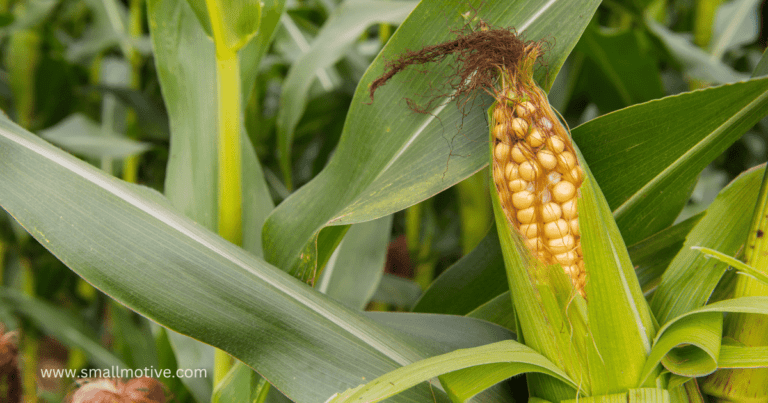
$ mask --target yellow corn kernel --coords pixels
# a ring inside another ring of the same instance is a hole
[[[519,192],[527,189],[529,184],[527,181],[518,178],[518,179],[511,180],[508,185],[511,192]]]
[[[554,169],[557,165],[558,161],[553,152],[546,149],[541,149],[537,154],[537,158],[542,167],[548,170]]]
[[[569,229],[568,222],[563,219],[557,219],[557,220],[544,224],[544,233],[546,237],[551,239],[555,238],[561,238],[569,233]]]
[[[544,138],[540,131],[534,127],[530,131],[526,139],[527,143],[532,147],[538,147],[544,144]]]
[[[520,164],[519,171],[520,177],[525,180],[532,181],[538,177],[541,170],[538,165],[535,161],[525,161]]]
[[[495,157],[497,161],[506,161],[510,158],[508,158],[510,150],[510,146],[506,143],[500,142],[495,146],[494,151],[494,157]]]
[[[563,218],[570,220],[575,218],[578,216],[577,207],[577,202],[576,198],[573,198],[561,204],[563,214]]]
[[[552,202],[550,202],[545,204],[542,208],[542,220],[547,223],[554,221],[558,219],[562,216],[562,210],[559,204]]]
[[[506,164],[505,171],[505,177],[509,180],[513,180],[518,178],[519,174],[518,169],[519,165],[513,162],[511,162]]]
[[[553,187],[552,194],[554,200],[561,203],[568,201],[574,197],[576,193],[576,189],[573,183],[566,181],[560,181]]]
[[[537,237],[538,233],[538,224],[534,223],[530,224],[522,224],[520,227],[520,231],[523,235],[524,236],[529,239],[533,239]]]
[[[520,210],[517,212],[517,217],[519,221],[523,224],[528,224],[532,223],[535,219],[536,218],[535,213],[535,207],[532,206],[528,208]]]
[[[534,201],[534,195],[531,191],[523,190],[518,192],[517,192],[512,195],[512,203],[516,209],[525,209],[533,205]]]

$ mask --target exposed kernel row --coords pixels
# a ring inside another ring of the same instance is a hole
[[[577,204],[578,190],[584,177],[567,133],[547,105],[537,109],[534,97],[525,97],[509,92],[509,99],[529,98],[520,102],[505,101],[497,103],[493,113],[492,132],[495,138],[494,153],[494,181],[499,193],[503,210],[509,221],[513,223],[523,237],[526,245],[535,257],[545,264],[560,264],[582,295],[585,275],[581,246]]]

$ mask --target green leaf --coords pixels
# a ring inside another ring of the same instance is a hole
[[[662,275],[683,245],[686,237],[691,230],[705,214],[701,213],[682,222],[658,232],[642,241],[627,247],[628,251],[643,291],[647,293],[658,285]]]
[[[246,365],[238,361],[232,367],[221,382],[216,385],[216,389],[213,394],[212,403],[247,402],[252,402],[251,395],[253,390],[256,385],[256,379],[254,371]]]
[[[514,338],[514,333],[503,327],[475,318],[451,315],[443,315],[397,312],[377,312],[364,312],[366,316],[394,331],[401,332],[401,338],[405,340],[411,339],[414,344],[421,343],[428,345],[430,350],[437,354],[446,353],[458,349],[476,347]]]
[[[141,134],[141,138],[149,138],[159,140],[166,140],[169,138],[168,119],[165,109],[147,94],[142,92],[121,86],[105,85],[99,85],[91,88],[101,93],[113,95],[136,113],[139,123],[142,127]]]
[[[721,348],[722,312],[741,313],[768,314],[768,297],[743,297],[718,302],[691,310],[667,322],[659,331],[654,342],[654,346],[646,363],[646,377],[650,375],[649,370],[657,365],[663,358],[665,367],[674,373],[694,377],[702,376],[712,372],[719,366],[718,360],[723,346]],[[764,361],[764,357],[756,355],[762,353],[763,349],[742,349],[738,353],[750,355],[748,357],[742,356],[741,360],[746,362],[746,367],[750,367],[757,362]],[[727,365],[732,366],[734,361],[729,361]],[[733,354],[735,350],[730,350],[729,354]],[[732,355],[727,360],[734,359]]]
[[[278,133],[278,146],[280,157],[280,164],[289,187],[291,187],[291,150],[295,130],[306,108],[309,98],[309,91],[317,75],[324,69],[332,66],[345,55],[370,25],[380,23],[399,24],[413,10],[415,3],[411,1],[392,1],[357,0],[343,2],[327,20],[312,43],[311,48],[306,52],[292,65],[283,84],[277,121]]]
[[[200,28],[186,3],[167,0],[149,0],[149,19],[157,67],[164,99],[168,112],[172,137],[166,176],[165,193],[173,205],[189,217],[211,230],[217,229],[217,192],[216,99],[215,56],[213,45]],[[242,136],[243,163],[242,172],[247,173],[243,178],[243,247],[256,255],[261,255],[261,238],[262,224],[273,206],[259,162],[247,136]],[[263,51],[249,47],[245,49],[256,53]],[[254,78],[246,77],[251,83]]]
[[[0,300],[6,303],[13,311],[24,316],[45,332],[71,348],[78,348],[83,350],[91,361],[101,367],[106,368],[114,366],[128,368],[124,362],[102,346],[95,332],[79,317],[61,308],[39,299],[34,299],[13,289],[2,287],[0,291]]]
[[[119,352],[123,359],[130,368],[145,368],[154,367],[158,368],[158,355],[156,350],[155,341],[151,334],[149,322],[144,318],[134,314],[133,312],[114,301],[109,301],[108,309],[110,332],[112,338],[110,346],[113,351]]]
[[[569,399],[561,400],[561,403],[670,403],[670,394],[667,390],[659,388],[640,388],[638,389],[630,389],[626,392],[585,397],[578,397],[575,399]]]
[[[119,44],[124,44],[127,37],[127,10],[121,2],[111,0],[107,1],[97,0],[86,0],[85,3],[92,15],[93,22],[87,25],[86,30],[78,40],[68,44],[66,51],[66,58],[72,62],[90,59],[106,49]]]
[[[709,50],[713,59],[719,60],[728,51],[753,42],[758,38],[760,26],[759,17],[759,8],[762,2],[758,0],[733,0],[722,5],[718,8],[714,28],[713,36]]]
[[[723,345],[720,349],[720,353],[718,361],[718,368],[763,368],[768,367],[768,346],[759,346],[755,347]]]
[[[352,225],[347,234],[330,259],[316,286],[319,291],[341,302],[354,309],[363,310],[377,289],[382,276],[387,253],[387,247],[390,237],[392,222],[392,215],[369,222]]]
[[[40,132],[41,137],[73,153],[87,157],[99,159],[104,158],[123,158],[142,153],[150,148],[150,144],[136,141],[110,131],[105,134],[105,129],[82,114],[73,114],[54,126]]]
[[[452,69],[447,62],[433,67],[428,80],[417,71],[406,71],[378,91],[374,103],[369,106],[368,84],[382,73],[385,63],[409,48],[416,48],[452,39],[453,35],[449,28],[463,26],[462,14],[476,9],[485,21],[494,26],[514,26],[530,40],[557,37],[551,49],[542,62],[549,67],[549,77],[553,78],[577,40],[598,3],[571,0],[542,4],[524,1],[496,2],[464,1],[455,0],[448,2],[421,2],[400,27],[366,73],[356,90],[340,142],[333,157],[327,166],[318,176],[287,199],[276,209],[265,224],[264,249],[268,260],[306,280],[325,260],[300,262],[299,255],[311,251],[318,231],[329,225],[343,225],[370,220],[390,214],[422,201],[464,179],[487,164],[487,125],[484,111],[479,108],[468,110],[465,117],[454,103],[439,107],[427,114],[417,114],[410,111],[402,99],[423,93],[445,84],[439,80]],[[315,254],[321,257],[330,253],[320,250]],[[583,15],[582,19],[569,17],[576,14]],[[461,125],[461,133],[452,132]],[[433,18],[439,14],[447,18]],[[539,78],[546,78],[542,70]]]
[[[627,244],[633,244],[671,225],[688,199],[689,193],[701,171],[751,127],[765,116],[768,105],[768,79],[753,79],[746,82],[720,86],[669,97],[630,107],[595,119],[573,130],[574,141],[579,145],[611,207]]]
[[[384,328],[330,300],[284,272],[226,241],[175,211],[161,195],[146,188],[122,182],[57,149],[5,119],[0,119],[0,204],[42,244],[79,275],[118,301],[159,324],[220,348],[257,370],[291,399],[298,401],[322,401],[335,392],[357,385],[362,377],[373,378],[401,366],[426,357],[430,354],[403,343]],[[395,401],[426,401],[434,396],[425,384]]]
[[[413,312],[426,312],[461,315],[465,315],[498,295],[508,291],[503,259],[495,226],[474,250],[463,257],[434,280],[413,308]]]
[[[506,328],[512,330],[517,328],[515,312],[511,297],[510,292],[506,291],[484,304],[469,312],[466,316],[474,318],[482,319]]]
[[[251,92],[254,87],[262,59],[269,49],[272,43],[281,16],[283,11],[285,0],[262,0],[261,9],[261,19],[258,25],[259,26],[257,35],[244,46],[239,52],[241,72],[241,89],[243,97],[242,107],[245,109]]]
[[[203,369],[209,374],[213,374],[214,366],[214,348],[197,340],[178,333],[169,329],[164,329],[167,333],[168,340],[175,356],[178,368],[196,368]],[[198,402],[207,402],[211,400],[212,392],[212,382],[207,378],[193,378],[186,377],[179,379]]]
[[[637,29],[609,30],[599,28],[596,24],[592,24],[585,31],[576,49],[585,53],[600,69],[618,94],[623,107],[662,97],[665,93],[656,61],[650,56],[650,49],[643,45],[643,36]]]
[[[762,272],[751,267],[745,263],[723,253],[709,248],[694,246],[692,249],[701,251],[706,256],[712,257],[745,274],[755,278],[765,284],[768,284],[768,276]]]
[[[420,286],[413,281],[392,274],[384,273],[375,292],[371,298],[372,301],[384,303],[398,307],[402,307],[407,309],[413,306],[418,300],[422,293]]]
[[[224,43],[230,48],[237,50],[241,49],[258,31],[261,18],[261,4],[260,0],[206,0],[209,4],[209,12],[212,6],[218,9],[218,15],[221,21],[213,24],[221,24]]]
[[[443,374],[477,366],[481,366],[478,370],[454,372],[446,376],[451,379],[450,383],[455,389],[448,391],[455,400],[463,401],[496,383],[518,374],[529,372],[540,372],[554,377],[575,387],[575,383],[556,366],[530,348],[514,341],[504,341],[484,346],[460,350],[421,361],[389,373],[355,389],[346,391],[333,399],[329,399],[327,403],[337,403],[357,401],[377,402],[403,391],[421,382]],[[503,377],[496,375],[502,373]]]
[[[258,31],[261,19],[261,2],[257,0],[186,0],[193,11],[200,25],[208,36],[221,45],[235,52],[242,48]]]
[[[755,68],[753,72],[752,77],[760,77],[768,75],[768,48],[763,53],[763,55]]]
[[[735,71],[729,66],[721,62],[718,58],[714,58],[703,50],[692,43],[688,38],[681,34],[672,31],[650,19],[646,19],[646,23],[652,33],[656,35],[668,49],[671,53],[683,67],[686,74],[694,78],[718,84],[727,83],[744,80],[748,78],[745,74]]]
[[[650,302],[655,315],[659,322],[663,324],[675,317],[704,305],[727,268],[727,265],[706,257],[696,250],[691,250],[692,246],[707,247],[729,255],[735,255],[745,242],[748,234],[751,216],[754,210],[764,168],[751,170],[741,175],[724,189],[706,211],[705,215],[691,231],[686,239],[683,247],[672,261],[662,277],[661,282]]]

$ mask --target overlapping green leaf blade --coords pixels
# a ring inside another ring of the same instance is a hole
[[[385,62],[406,50],[453,39],[453,35],[443,19],[435,19],[434,15],[446,15],[448,25],[459,27],[464,23],[462,14],[478,9],[478,16],[494,26],[512,26],[525,33],[526,39],[557,38],[544,60],[552,79],[574,45],[596,7],[598,2],[565,1],[540,3],[520,1],[502,2],[452,2],[422,2],[402,25],[365,75],[357,89],[337,151],[325,170],[311,182],[295,193],[274,212],[265,225],[265,249],[268,260],[305,278],[315,269],[312,258],[301,263],[312,267],[300,267],[299,254],[303,251],[309,256],[318,231],[328,225],[338,225],[371,220],[402,209],[434,195],[477,171],[487,163],[487,127],[484,108],[465,110],[468,114],[464,117],[454,104],[442,105],[426,114],[416,114],[409,110],[403,99],[444,87],[444,78],[451,68],[447,63],[431,67],[428,79],[416,71],[408,71],[378,91],[374,103],[369,105],[367,85],[383,71]],[[319,255],[324,257],[328,252],[320,250]]]
[[[377,402],[409,388],[421,381],[427,380],[439,375],[472,367],[487,366],[491,370],[484,374],[478,372],[468,375],[463,372],[448,374],[460,381],[467,376],[455,390],[449,392],[461,402],[499,381],[518,374],[528,372],[540,372],[554,377],[575,387],[575,383],[557,367],[540,354],[522,344],[512,341],[504,341],[476,348],[459,350],[425,360],[397,370],[376,379],[367,384],[345,392],[328,403],[337,403],[357,401]],[[503,378],[492,375],[502,373]]]
[[[768,297],[743,297],[721,301],[691,310],[669,321],[659,330],[651,353],[646,364],[644,375],[649,377],[651,369],[661,361],[672,372],[686,376],[696,377],[709,374],[720,366],[719,361],[722,348],[729,349],[721,346],[722,312],[768,314]],[[725,365],[732,368],[748,368],[765,361],[760,355],[765,351],[761,348],[736,350],[732,348],[727,353]]]
[[[94,285],[117,300],[160,324],[221,348],[258,370],[283,392],[297,401],[320,402],[333,393],[357,385],[362,377],[372,378],[426,356],[388,334],[386,330],[331,301],[274,267],[234,246],[172,210],[162,196],[145,188],[129,185],[108,176],[2,119],[0,123],[0,204],[63,262]],[[418,402],[433,398],[428,387],[420,387],[396,400]],[[295,380],[298,373],[306,375],[299,383]]]
[[[399,24],[412,10],[415,5],[413,1],[390,1],[364,0],[362,1],[347,1],[340,5],[325,23],[312,44],[310,50],[303,54],[292,66],[284,82],[277,121],[278,129],[278,144],[282,169],[286,178],[291,179],[291,149],[294,133],[309,100],[309,91],[318,73],[323,69],[331,66],[339,60],[361,34],[371,25],[377,23]]]
[[[700,251],[691,249],[692,246],[707,247],[729,255],[735,255],[745,242],[760,187],[760,183],[765,167],[742,174],[722,191],[707,210],[705,215],[690,232],[681,250],[671,262],[651,300],[651,306],[658,321],[663,324],[675,317],[704,305],[727,268],[727,265],[703,255]]]
[[[627,244],[633,244],[670,225],[683,207],[699,173],[715,158],[765,115],[768,108],[768,79],[754,79],[749,81],[677,95],[631,107],[595,119],[573,130],[574,141],[579,145],[611,207]]]

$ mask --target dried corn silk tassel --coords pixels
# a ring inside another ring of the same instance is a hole
[[[492,94],[496,101],[491,112],[492,156],[492,174],[503,212],[508,220],[520,233],[532,255],[545,265],[559,264],[570,278],[575,289],[585,298],[586,273],[581,248],[577,201],[583,176],[569,133],[555,115],[545,94],[533,80],[533,68],[542,51],[539,42],[523,42],[513,29],[489,29],[481,24],[482,30],[472,31],[467,29],[454,40],[405,53],[395,60],[387,62],[387,70],[371,84],[370,93],[372,103],[375,91],[395,75],[410,66],[442,61],[448,54],[455,54],[458,65],[453,74],[446,82],[452,83],[451,90],[444,95],[457,100],[460,108],[482,91]],[[411,106],[417,112],[428,113],[427,108]]]
[[[570,277],[574,287],[583,297],[586,275],[582,254],[578,218],[577,199],[583,179],[583,174],[568,132],[555,115],[544,93],[532,80],[530,72],[539,52],[538,45],[531,44],[526,47],[526,54],[515,74],[507,74],[501,78],[502,88],[495,94],[496,102],[492,112],[491,129],[494,137],[493,158],[493,177],[502,208],[507,218],[519,231],[532,255],[546,265],[559,264]]]

